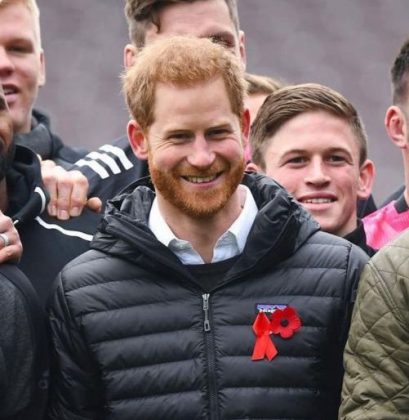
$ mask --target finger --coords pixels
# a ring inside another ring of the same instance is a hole
[[[0,264],[7,261],[12,262],[18,262],[21,257],[23,248],[21,242],[17,229],[15,227],[11,218],[6,216],[0,211],[0,231],[2,235],[0,242]]]
[[[56,166],[53,167],[45,165],[42,165],[41,169],[42,171],[42,176],[44,185],[49,195],[48,213],[52,216],[57,216],[58,206],[58,188],[57,190],[58,179],[62,172],[64,172],[63,168]]]
[[[102,202],[100,198],[96,197],[91,197],[93,198],[88,199],[87,204],[86,204],[89,209],[97,213],[100,213],[102,209]]]
[[[17,262],[20,260],[23,250],[21,243],[21,242],[16,243],[18,244],[13,244],[8,246],[4,248],[4,247],[0,249],[0,263],[11,262]]]
[[[57,181],[57,218],[61,220],[66,220],[70,218],[71,199],[73,188],[73,179],[68,172],[64,171],[64,172],[59,174]]]
[[[72,183],[72,190],[70,200],[70,205],[69,212],[70,216],[78,216],[82,213],[83,209],[87,202],[87,197],[89,185],[87,178],[79,171],[70,171],[66,174],[69,176]]]
[[[0,211],[0,232],[6,233],[10,233],[12,231],[16,231],[15,227],[11,218],[5,215]]]
[[[55,162],[51,160],[42,160],[41,156],[37,155],[39,157],[41,164],[42,168],[52,168],[57,166]]]

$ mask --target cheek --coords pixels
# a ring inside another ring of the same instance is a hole
[[[359,174],[354,173],[350,171],[345,171],[347,172],[339,172],[335,174],[334,175],[333,179],[340,189],[344,190],[347,194],[356,195],[359,185]]]
[[[41,69],[40,64],[37,59],[23,60],[17,63],[16,64],[16,70],[20,77],[25,80],[28,86],[33,89],[38,86],[41,77],[40,72]]]
[[[282,168],[275,169],[271,168],[266,170],[266,175],[272,178],[283,186],[290,193],[294,194],[303,182],[303,174],[301,170],[294,170]]]

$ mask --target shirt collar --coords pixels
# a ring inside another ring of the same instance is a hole
[[[250,190],[245,185],[240,185],[240,188],[245,188],[246,196],[243,208],[239,216],[230,227],[217,241],[214,252],[212,262],[221,261],[236,256],[242,252],[246,244],[248,235],[255,219],[258,209]],[[182,240],[176,237],[160,212],[156,197],[153,202],[149,216],[149,227],[158,240],[173,251],[184,264],[203,264],[203,261],[188,241]]]

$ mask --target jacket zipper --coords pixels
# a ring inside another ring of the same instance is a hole
[[[204,321],[203,325],[205,334],[205,342],[207,365],[207,373],[209,384],[209,402],[210,420],[218,420],[219,418],[218,412],[217,391],[216,381],[215,366],[214,338],[211,330],[211,326],[209,313],[210,309],[210,294],[206,293],[207,294],[202,294],[203,306],[204,317]]]
[[[204,321],[204,330],[205,332],[209,332],[211,330],[209,318],[209,299],[210,295],[208,294],[204,294],[202,295],[203,301]]]

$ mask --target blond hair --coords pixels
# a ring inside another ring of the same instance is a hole
[[[252,74],[247,72],[245,75],[245,79],[247,83],[247,93],[250,97],[250,95],[268,95],[273,93],[277,90],[283,87],[283,85],[280,81],[268,76]]]
[[[12,5],[17,4],[21,4],[25,6],[29,11],[33,17],[34,27],[34,32],[37,43],[36,47],[39,51],[42,45],[41,40],[40,17],[40,12],[36,0],[0,0],[0,9]]]
[[[250,141],[252,152],[252,161],[263,169],[265,169],[265,162],[264,155],[270,139],[286,122],[299,115],[306,112],[317,111],[323,111],[340,118],[346,121],[351,128],[359,148],[359,161],[361,166],[367,158],[367,136],[362,122],[355,107],[341,94],[330,88],[322,85],[310,83],[297,85],[288,86],[280,89],[267,98],[260,109],[256,118],[251,128]]]
[[[154,111],[155,89],[157,82],[186,87],[209,81],[219,76],[223,79],[233,112],[240,118],[243,114],[246,85],[244,80],[242,67],[238,58],[221,46],[213,43],[209,40],[183,36],[176,36],[154,42],[143,49],[138,55],[134,65],[127,70],[123,77],[123,90],[131,116],[136,120],[143,130],[147,130],[154,121]]]

